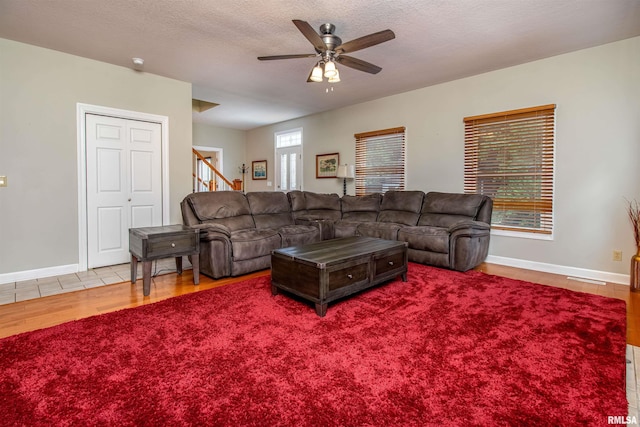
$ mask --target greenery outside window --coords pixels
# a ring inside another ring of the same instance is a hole
[[[375,193],[383,193],[388,190],[404,190],[405,186],[405,126],[395,128],[355,134],[356,143],[355,176],[356,195],[358,196]]]
[[[464,187],[465,193],[477,193],[490,196],[494,203],[492,222],[492,229],[551,235],[553,230],[554,157],[555,135],[555,104],[542,106],[464,118],[465,128],[465,154]]]

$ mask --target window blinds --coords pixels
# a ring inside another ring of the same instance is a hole
[[[465,146],[464,191],[468,193],[477,193],[490,196],[494,203],[492,222],[493,228],[538,233],[551,234],[553,223],[555,112],[555,104],[543,106],[464,118],[465,128]]]
[[[356,134],[354,135],[356,140],[356,153],[355,161],[356,177],[355,181],[356,189],[356,195],[364,195],[378,192],[382,193],[388,190],[404,190],[405,182],[405,126],[395,128]]]

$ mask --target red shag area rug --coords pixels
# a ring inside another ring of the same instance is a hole
[[[408,283],[396,280],[330,305],[325,318],[317,317],[312,306],[282,294],[271,296],[269,276],[73,322],[0,340],[0,425],[50,426],[79,425],[155,426],[166,425],[402,426],[607,425],[608,416],[626,416],[625,373],[625,302],[617,300],[488,275],[477,272],[458,273],[410,263]]]

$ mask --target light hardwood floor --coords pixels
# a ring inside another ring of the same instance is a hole
[[[168,298],[221,286],[250,278],[269,275],[267,270],[236,278],[213,280],[201,274],[199,286],[193,286],[191,269],[180,275],[173,273],[155,277],[152,283],[151,294],[147,297],[142,296],[142,280],[138,280],[135,285],[125,282],[3,305],[0,305],[0,338],[24,332],[52,326],[68,321],[113,311],[152,303]],[[640,293],[631,293],[628,286],[615,284],[599,285],[570,280],[563,276],[484,263],[477,270],[496,275],[507,277],[625,300],[627,304],[627,343],[636,346],[640,346],[640,331],[638,327],[640,316]]]

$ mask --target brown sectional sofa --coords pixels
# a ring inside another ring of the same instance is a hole
[[[223,191],[189,194],[181,203],[184,224],[201,230],[200,268],[202,273],[215,278],[239,275],[269,267],[271,250],[283,247],[300,245],[320,240],[359,235],[407,242],[409,261],[462,271],[466,271],[480,264],[487,256],[489,243],[492,200],[486,196],[465,194],[412,191],[389,191],[383,194],[340,197],[336,194],[323,194],[304,191],[280,192],[241,192]]]

